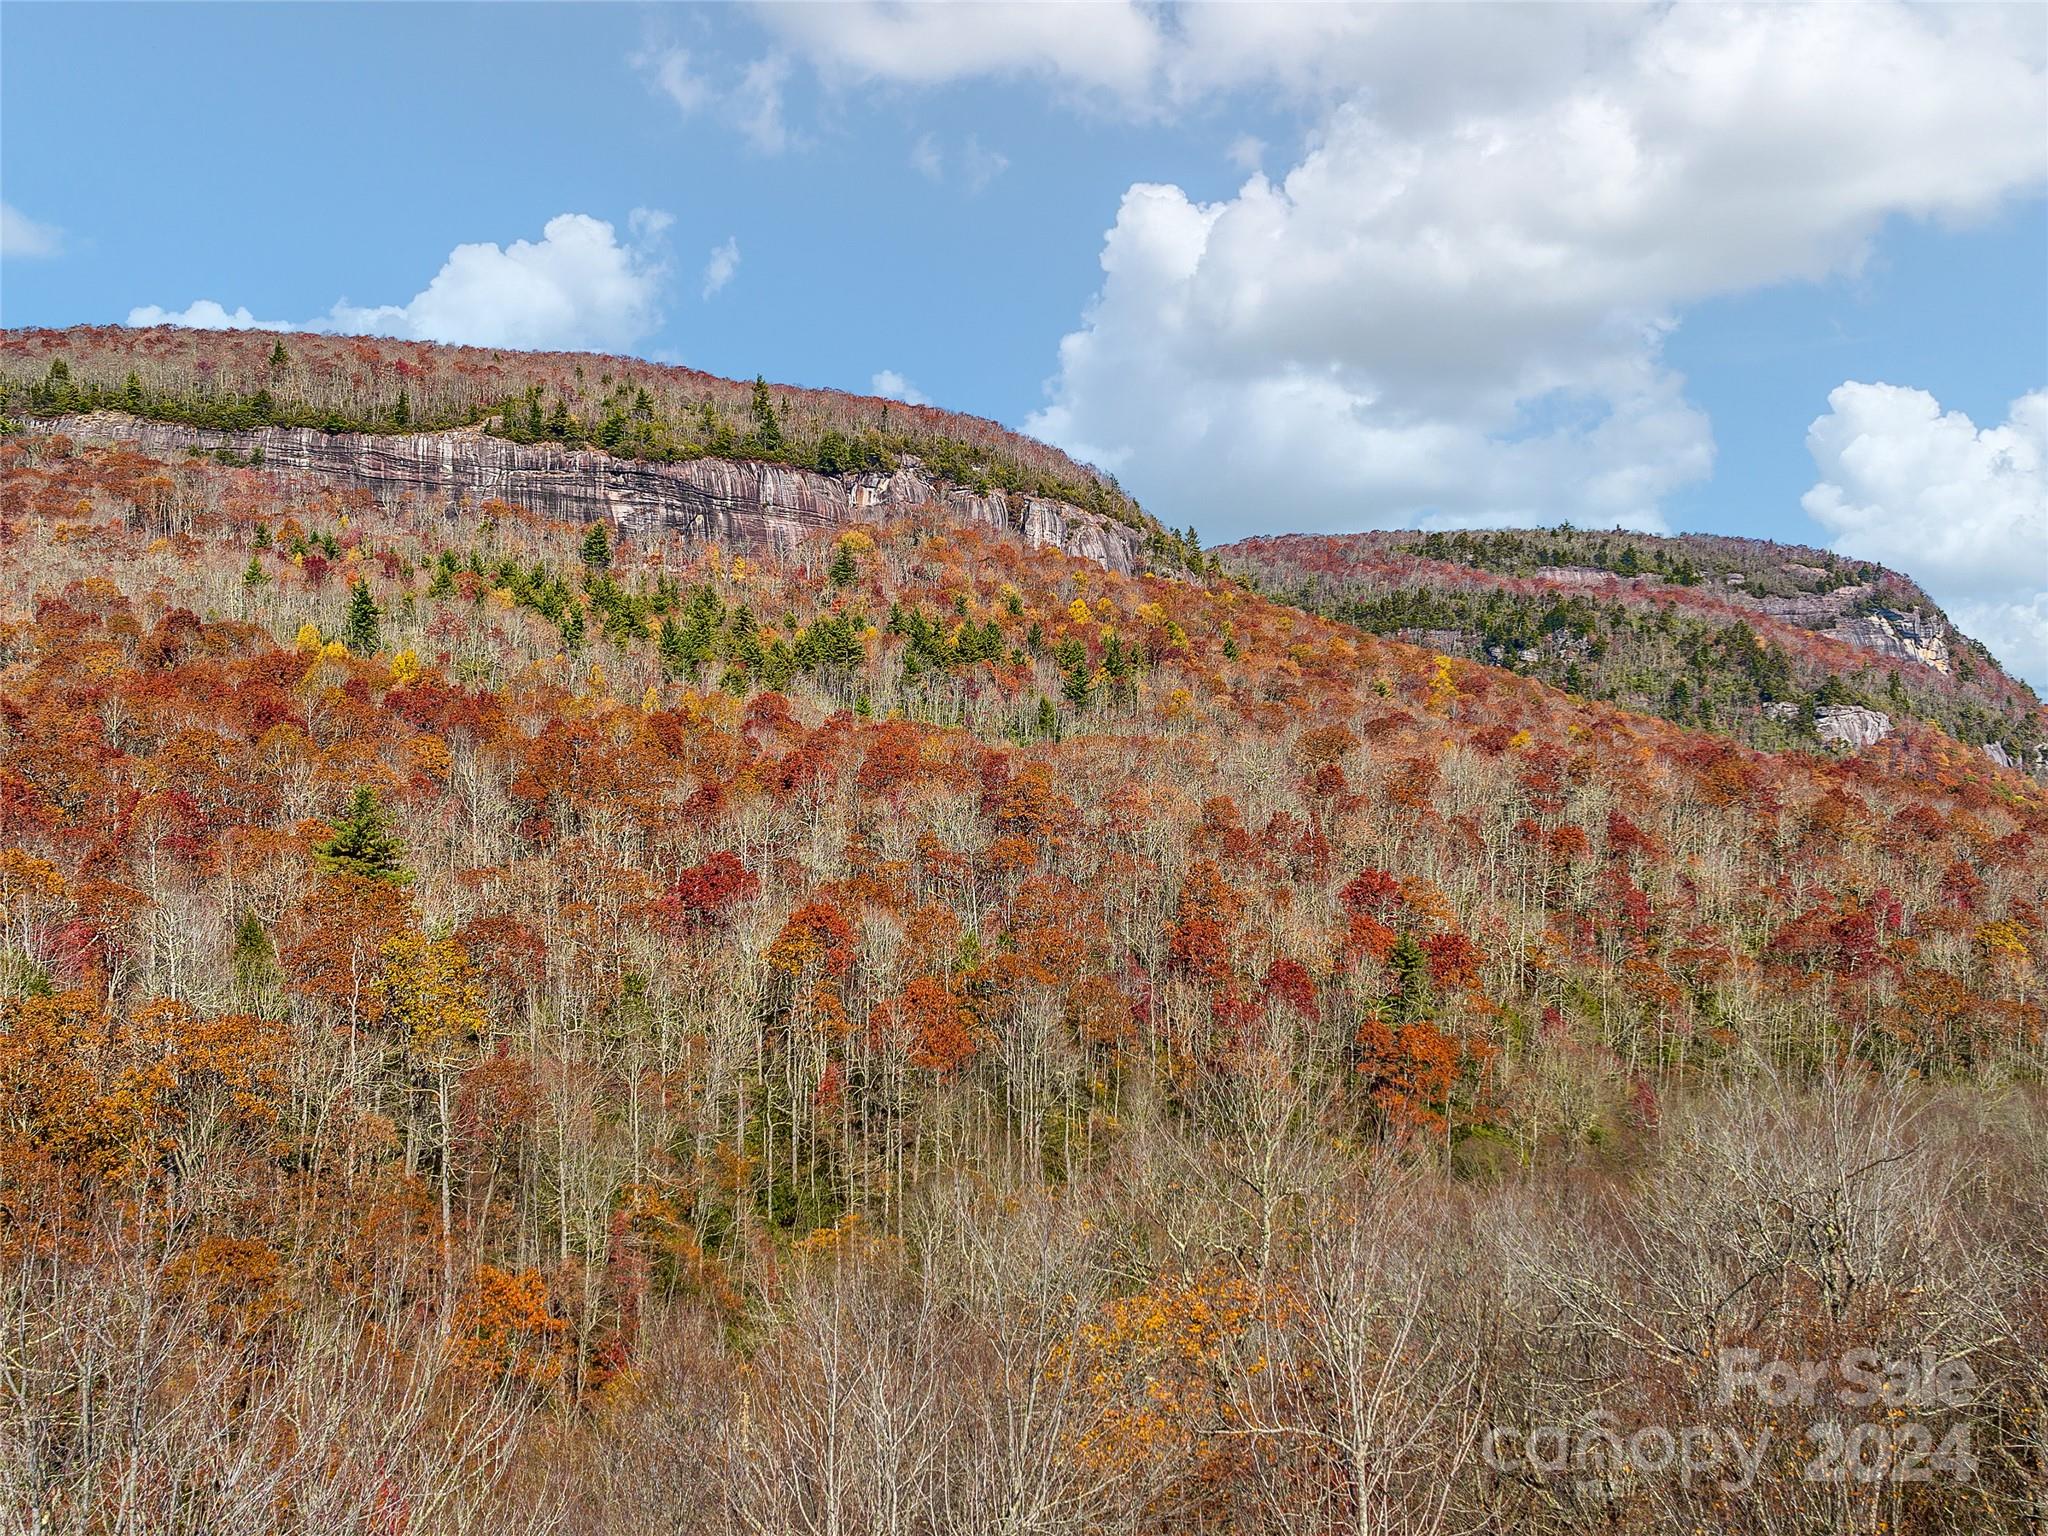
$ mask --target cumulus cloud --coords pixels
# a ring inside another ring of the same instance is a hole
[[[929,404],[928,398],[901,374],[893,370],[884,369],[872,375],[870,387],[874,395],[913,405]]]
[[[1821,480],[1802,498],[1805,510],[1835,536],[1833,547],[1843,554],[1892,566],[1916,578],[1969,634],[1985,642],[2011,669],[2037,686],[2048,687],[2048,389],[2031,393],[2012,403],[2006,422],[1981,428],[1960,411],[1944,411],[1932,395],[1920,389],[1850,381],[1829,393],[1829,412],[1813,422],[1806,441]]]
[[[708,300],[727,286],[738,270],[741,259],[736,237],[729,238],[711,251],[704,267],[702,283],[702,298]]]
[[[1126,192],[1102,251],[1103,282],[1076,331],[1066,337],[1035,431],[1118,472],[1137,493],[1223,537],[1282,523],[1295,527],[1560,520],[1660,528],[1662,499],[1712,470],[1712,432],[1662,353],[1687,305],[1715,295],[1854,269],[1886,217],[1979,215],[2048,174],[2048,143],[2037,131],[2048,97],[2038,39],[2008,13],[1870,7],[1762,9],[1682,6],[1628,14],[1625,37],[1606,7],[1536,13],[1559,36],[1506,51],[1481,43],[1476,68],[1491,96],[1458,86],[1443,103],[1367,88],[1332,107],[1299,163],[1277,181],[1254,173],[1234,197],[1202,204],[1175,186],[1138,184]],[[1312,50],[1279,48],[1288,15],[1313,38],[1340,19],[1246,7],[1193,7],[1182,29],[1237,28],[1239,73],[1333,68]],[[1400,58],[1419,58],[1444,40],[1423,7],[1390,12]],[[1513,7],[1512,34],[1537,26]]]
[[[48,258],[60,254],[63,243],[62,231],[56,227],[33,220],[8,203],[0,202],[0,258]]]
[[[134,327],[169,326],[210,330],[264,330],[289,331],[306,328],[290,322],[258,320],[245,306],[230,311],[213,299],[199,299],[182,310],[170,311],[154,305],[136,307],[130,310],[126,323]]]
[[[540,241],[516,240],[505,246],[484,242],[457,246],[428,285],[405,304],[361,306],[339,300],[324,317],[296,322],[257,320],[245,306],[232,310],[206,298],[176,312],[152,305],[131,309],[127,323],[138,326],[166,324],[219,329],[271,329],[383,335],[419,340],[526,349],[621,349],[651,333],[660,322],[660,299],[667,272],[661,239],[673,220],[667,213],[639,208],[632,213],[624,242],[612,224],[588,215],[564,213],[546,222]]]

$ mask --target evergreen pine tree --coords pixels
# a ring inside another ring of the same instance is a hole
[[[245,910],[236,928],[231,950],[231,972],[236,988],[246,1002],[260,1003],[278,979],[275,950],[267,931],[253,910]]]
[[[355,792],[349,811],[337,825],[333,837],[315,847],[315,859],[329,872],[397,884],[408,883],[413,876],[403,867],[403,843],[391,830],[374,790],[365,785]]]
[[[289,365],[289,355],[283,342],[280,340],[275,342],[269,360],[269,367],[274,371],[282,370]]]
[[[1093,678],[1087,661],[1085,657],[1072,664],[1066,674],[1063,686],[1063,693],[1068,702],[1077,709],[1086,707],[1093,691]]]
[[[242,577],[245,587],[254,589],[268,583],[270,579],[263,570],[259,557],[253,554]]]
[[[689,650],[681,628],[672,617],[663,617],[659,633],[659,650],[664,670],[671,676],[680,677],[689,675],[693,668]]]
[[[392,410],[392,420],[395,425],[402,428],[410,425],[412,417],[408,391],[402,387],[399,392]]]
[[[763,449],[772,452],[780,449],[783,441],[782,426],[763,376],[758,375],[753,387],[751,411],[755,421],[757,441]]]
[[[379,644],[379,610],[365,581],[359,579],[351,585],[349,607],[343,630],[343,641],[349,650],[359,655],[367,656],[375,654]]]
[[[1036,718],[1036,731],[1039,736],[1048,738],[1055,737],[1058,732],[1058,720],[1056,708],[1048,697],[1040,696]]]
[[[850,547],[842,540],[838,546],[828,574],[831,585],[843,587],[850,584],[856,579],[858,572],[857,564]]]
[[[592,524],[581,545],[580,554],[582,561],[590,570],[600,572],[608,570],[612,562],[612,549],[606,524],[601,521]]]
[[[1388,1015],[1396,1023],[1409,1023],[1425,1018],[1429,1011],[1430,998],[1426,956],[1412,935],[1402,934],[1386,961],[1395,983],[1388,1000]]]

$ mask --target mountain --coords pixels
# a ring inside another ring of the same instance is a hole
[[[63,420],[67,431],[92,435],[95,412],[157,424],[138,440],[175,452],[191,448],[353,479],[382,494],[467,495],[472,504],[497,491],[558,516],[587,516],[635,502],[696,534],[766,538],[818,520],[817,477],[853,483],[855,505],[921,505],[935,483],[961,500],[960,515],[1026,526],[1034,517],[1086,521],[1108,534],[1082,540],[1090,556],[1122,562],[1186,563],[1184,539],[1141,511],[1112,481],[1049,447],[976,417],[834,391],[743,383],[630,358],[506,351],[315,335],[85,327],[7,332],[0,340],[0,416]],[[744,463],[769,486],[720,484],[691,465]],[[751,529],[730,522],[757,513],[768,521]]]
[[[274,338],[103,332],[8,334],[10,430],[0,440],[0,1307],[9,1321],[0,1488],[48,1531],[1097,1531],[1842,1529],[1878,1506],[1892,1531],[2023,1530],[2038,1497],[2045,1233],[2043,786],[1905,711],[1860,751],[1774,750],[1336,621],[1224,574],[1080,467],[984,424],[798,391],[711,382],[641,364],[288,338],[265,422],[248,421]],[[1874,1416],[1757,1391],[1755,1371],[1847,1359],[1935,1383]],[[1865,1421],[1942,1462],[1929,1478],[1799,1476]],[[1144,532],[1126,571],[1016,510],[1030,497]],[[1603,1460],[1610,1428],[1639,1469],[1670,1439],[1731,1448],[1715,1468],[1653,1478]],[[1762,643],[1862,650],[1721,595]],[[520,467],[538,508],[454,476],[454,464]],[[648,435],[603,449],[608,400],[629,415],[646,387]],[[929,496],[858,499],[913,458]],[[535,399],[563,435],[526,443],[511,402]],[[1482,594],[1527,577],[1436,559]],[[878,461],[819,465],[829,431]],[[1767,1499],[1731,1480],[1769,1451]],[[781,514],[785,473],[816,515]],[[1809,597],[1865,577],[1825,566]]]
[[[1557,530],[1265,536],[1215,550],[1225,566],[1271,594],[1375,634],[1397,636],[1681,724],[1714,730],[1770,750],[1862,745],[1903,719],[1931,724],[2004,766],[2048,771],[2048,712],[2030,686],[2007,675],[1983,645],[1961,634],[1910,577],[1828,551],[1722,536]]]

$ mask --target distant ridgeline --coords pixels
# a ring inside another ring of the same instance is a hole
[[[893,470],[903,456],[915,456],[927,474],[979,494],[1000,490],[1060,500],[1142,531],[1152,561],[1165,568],[1199,568],[1202,556],[1194,533],[1166,529],[1107,477],[1051,447],[978,417],[837,391],[751,384],[630,358],[440,346],[378,339],[168,328],[82,327],[0,332],[0,417],[42,418],[105,410],[218,431],[292,426],[336,433],[410,434],[474,428],[514,442],[591,448],[632,460],[672,463],[702,458],[751,459],[831,474]]]
[[[1659,536],[1559,528],[1554,530],[1293,535],[1249,539],[1215,551],[1224,566],[1268,594],[1376,634],[1399,637],[1541,679],[1577,694],[1776,749],[1863,745],[1904,719],[1925,721],[2009,767],[2047,768],[2048,714],[2030,686],[2007,675],[1983,645],[1959,633],[1919,587],[1897,572],[1816,549],[1715,535]]]

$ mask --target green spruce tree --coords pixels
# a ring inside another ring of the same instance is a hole
[[[274,946],[262,923],[253,910],[245,910],[236,928],[230,956],[233,981],[237,992],[244,1003],[260,1009],[272,996],[279,976]]]
[[[755,438],[763,450],[770,452],[778,451],[783,445],[782,424],[763,376],[758,375],[753,387],[751,410],[755,423]]]
[[[365,785],[356,791],[348,811],[337,825],[333,836],[315,847],[316,861],[328,872],[396,884],[408,883],[413,876],[403,866],[403,844],[391,829],[374,790]]]
[[[828,574],[831,585],[842,587],[852,584],[858,574],[858,567],[851,548],[842,540],[838,546]]]
[[[343,630],[343,640],[348,649],[358,655],[366,656],[373,655],[379,647],[379,609],[372,596],[366,581],[359,579],[351,585],[349,607]]]

